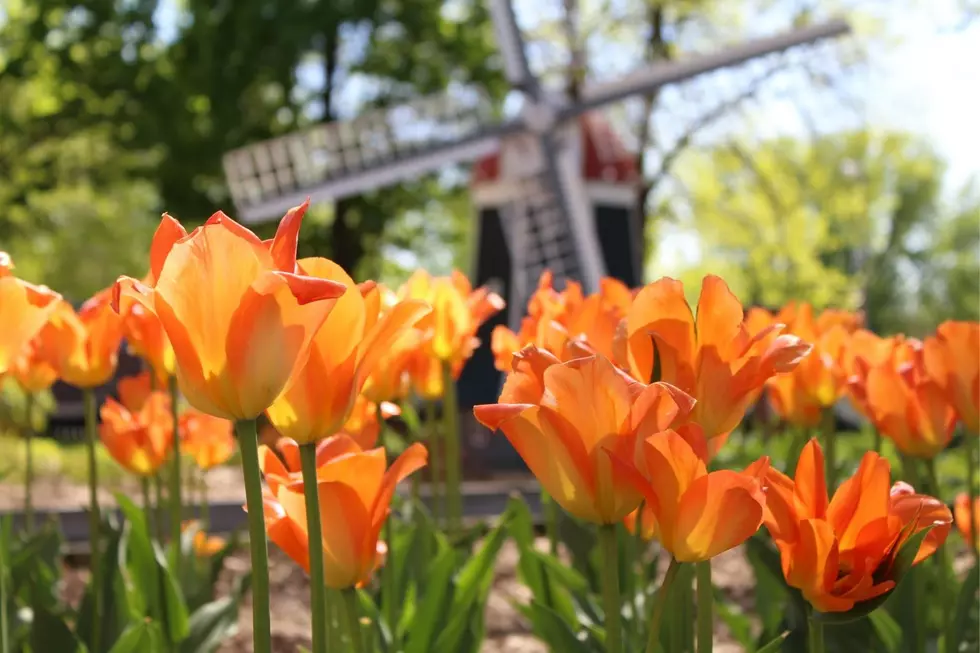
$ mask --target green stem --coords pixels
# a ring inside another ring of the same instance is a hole
[[[646,649],[646,653],[657,653],[659,645],[660,626],[665,606],[673,583],[680,568],[680,564],[677,560],[672,558],[669,565],[665,576],[653,602],[648,633],[648,641]]]
[[[836,422],[833,405],[824,409],[822,417],[822,428],[825,444],[825,457],[826,483],[828,491],[832,497],[836,486],[836,472],[837,468],[836,451]]]
[[[446,459],[446,486],[447,518],[448,530],[451,537],[457,535],[461,526],[462,516],[461,473],[460,435],[458,427],[458,410],[455,381],[449,363],[443,362],[443,382],[444,386],[443,409],[444,432]]]
[[[356,589],[352,588],[348,588],[341,591],[347,620],[348,633],[351,641],[351,653],[367,653],[363,640],[360,623],[360,618],[357,593]]]
[[[210,532],[210,509],[208,495],[208,489],[206,471],[202,470],[200,476],[200,517],[203,531]]]
[[[90,506],[89,517],[89,531],[91,558],[91,563],[93,614],[102,616],[103,612],[102,573],[101,575],[102,560],[100,544],[100,529],[101,521],[97,490],[98,486],[98,475],[96,451],[98,436],[98,420],[94,388],[84,388],[83,392],[84,410],[88,460]],[[92,625],[91,651],[101,651],[101,619],[94,619]]]
[[[697,595],[697,653],[711,653],[713,648],[713,598],[710,560],[696,563]]]
[[[825,653],[824,630],[823,624],[817,620],[811,612],[808,618],[808,638],[809,640],[808,653]]]
[[[7,570],[9,566],[7,560],[9,556],[8,548],[10,544],[10,530],[6,523],[0,525],[0,653],[11,653],[9,631],[8,623]]]
[[[181,557],[180,537],[183,507],[181,497],[181,464],[179,426],[179,394],[176,376],[171,376],[169,380],[169,387],[173,425],[172,450],[172,460],[169,497],[170,505],[171,530],[170,534],[172,541],[176,543],[174,549],[174,573],[176,577],[180,578]]]
[[[942,616],[943,626],[943,633],[950,633],[950,619],[951,615],[949,597],[949,584],[948,567],[945,540],[938,545],[936,553],[936,563],[939,573],[939,604]],[[941,495],[936,468],[935,458],[926,460],[926,467],[929,478],[930,490],[933,496],[941,499]]]
[[[153,518],[153,507],[150,495],[150,482],[148,476],[141,476],[140,480],[142,497],[144,512],[147,524],[147,528],[153,537],[159,538],[159,534],[156,532],[155,525]]]
[[[966,448],[967,462],[967,475],[966,480],[970,520],[969,521],[969,529],[970,537],[969,548],[976,558],[978,564],[980,564],[980,550],[977,545],[977,515],[975,514],[977,493],[976,486],[976,469],[978,462],[975,458],[980,440],[980,434],[972,434],[964,431],[963,435]]]
[[[645,561],[646,543],[643,537],[643,515],[645,503],[641,503],[637,510],[637,516],[635,521],[633,538],[634,542],[634,561],[636,566],[634,570],[636,587],[633,596],[633,609],[634,633],[637,637],[641,637],[640,627],[641,621],[641,597],[646,597],[647,581]]]
[[[558,528],[559,520],[558,507],[556,503],[542,487],[540,494],[543,509],[545,516],[545,526],[547,537],[549,544],[549,551],[552,556],[557,555],[558,547]]]
[[[320,509],[318,491],[316,461],[316,442],[299,445],[307,519],[312,615],[324,615],[326,604],[326,589],[324,573],[323,550]],[[312,619],[312,653],[326,653],[326,635],[324,619]]]
[[[154,477],[155,503],[154,515],[156,526],[157,535],[161,543],[164,539],[166,528],[164,513],[165,506],[163,486],[162,470],[158,470]]]
[[[33,435],[34,431],[33,422],[33,412],[34,394],[27,391],[25,399],[26,425],[25,442],[24,512],[26,529],[29,534],[34,532],[34,514],[32,500],[33,472]]]
[[[432,506],[432,513],[437,523],[446,518],[445,496],[444,473],[444,443],[441,436],[442,432],[437,423],[436,416],[436,408],[434,402],[426,401],[426,428],[430,452],[430,494]]]
[[[257,424],[255,419],[240,420],[235,423],[235,430],[241,453],[244,480],[245,484],[251,556],[252,586],[253,647],[254,653],[271,653],[270,595],[269,590],[268,556],[261,481],[258,457]]]
[[[393,637],[396,630],[397,618],[397,606],[399,598],[397,595],[395,559],[393,547],[394,542],[393,523],[393,517],[389,515],[384,524],[384,539],[388,548],[384,566],[381,571],[382,579],[382,605],[384,618]],[[379,427],[379,437],[383,447],[386,440],[386,422],[382,412],[380,404],[378,404],[376,410],[376,417]]]
[[[615,524],[604,524],[599,526],[599,542],[602,559],[602,585],[605,615],[606,643],[606,653],[622,653],[621,601],[619,584],[618,549],[618,544]]]

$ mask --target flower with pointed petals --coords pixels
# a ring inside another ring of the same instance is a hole
[[[379,421],[379,410],[381,419],[385,420],[401,414],[399,406],[390,402],[385,401],[378,404],[368,399],[363,395],[359,395],[356,401],[348,419],[338,434],[346,435],[355,441],[363,450],[376,446],[381,432],[382,425]]]
[[[698,562],[707,560],[742,543],[758,530],[762,522],[765,499],[762,482],[769,465],[769,458],[763,458],[742,474],[728,469],[708,472],[704,460],[707,455],[707,444],[697,425],[687,425],[678,431],[669,430],[644,439],[634,461],[609,452],[615,471],[642,493],[647,507],[643,514],[644,532],[654,531],[664,548],[680,562]]]
[[[383,448],[363,450],[350,437],[339,435],[324,440],[317,444],[316,464],[321,523],[325,525],[322,535],[325,585],[336,590],[365,585],[381,562],[379,552],[379,534],[388,515],[397,483],[426,464],[427,452],[420,443],[412,444],[386,471],[386,454]],[[284,437],[278,444],[282,458],[266,446],[259,449],[260,464],[268,486],[265,498],[265,522],[269,538],[305,570],[309,571],[309,554],[304,483],[300,470],[298,444]]]
[[[193,458],[199,469],[206,471],[227,462],[235,451],[236,442],[234,438],[233,425],[230,421],[189,408],[179,416],[179,432],[181,440],[181,452]]]
[[[122,405],[128,410],[133,413],[139,412],[153,391],[153,386],[150,373],[145,371],[135,375],[123,377],[118,380],[116,386],[116,392]]]
[[[100,408],[101,421],[99,435],[106,449],[119,464],[131,472],[143,476],[152,476],[167,459],[173,436],[173,423],[170,411],[170,399],[165,393],[157,392],[151,394],[138,412],[132,412],[111,397]]]
[[[717,449],[714,439],[726,436],[740,421],[759,388],[774,375],[792,370],[810,351],[811,346],[792,335],[780,334],[783,325],[775,324],[751,337],[744,323],[742,306],[721,278],[709,275],[704,278],[696,314],[692,312],[685,298],[681,282],[668,278],[662,278],[639,291],[627,315],[625,329],[621,336],[626,341],[617,348],[621,365],[640,381],[660,380],[673,384],[698,400],[690,420],[700,425],[709,441],[709,449]]]
[[[474,410],[477,420],[489,428],[502,431],[549,494],[569,513],[579,518],[601,524],[612,524],[621,520],[639,505],[642,493],[613,468],[609,452],[631,461],[641,441],[688,417],[693,407],[693,400],[674,387],[661,383],[648,385],[635,381],[613,366],[609,360],[599,354],[562,362],[544,350],[528,347],[514,357],[514,370],[507,378],[497,404],[476,406]]]
[[[108,289],[100,292],[84,303],[77,313],[66,302],[62,302],[51,317],[51,322],[57,333],[53,338],[61,377],[65,382],[80,388],[93,388],[107,383],[115,372],[122,335],[121,320],[110,305],[111,293]]]
[[[232,420],[255,418],[268,408],[285,387],[294,368],[305,363],[310,341],[346,287],[336,282],[297,273],[295,252],[299,228],[308,203],[286,212],[272,241],[262,241],[253,233],[219,211],[189,235],[174,219],[165,215],[151,246],[148,284],[122,276],[114,288],[114,306],[122,315],[130,311],[133,300],[158,317],[174,351],[177,377],[181,392],[195,408],[212,415]]]
[[[952,438],[957,414],[948,402],[949,396],[926,372],[922,349],[916,349],[912,360],[897,365],[891,357],[876,365],[868,365],[864,375],[851,377],[852,395],[859,396],[866,415],[883,435],[893,441],[897,448],[906,455],[929,459],[944,450]]]
[[[974,498],[974,504],[971,512],[970,498],[966,492],[958,494],[954,503],[954,516],[957,529],[963,538],[965,542],[969,543],[971,538],[971,517],[973,521],[973,532],[977,539],[973,544],[974,547],[980,549],[980,497]]]
[[[953,519],[947,507],[937,499],[915,493],[912,487],[901,481],[890,487],[890,467],[886,460],[872,451],[865,454],[856,473],[839,487],[832,499],[828,499],[822,448],[812,439],[800,455],[794,480],[771,468],[767,473],[767,499],[764,521],[780,553],[783,571],[788,584],[801,590],[807,601],[820,612],[849,612],[870,605],[896,587],[894,564],[899,551],[918,532],[930,528],[914,557],[915,564],[931,555],[946,539]]]
[[[42,286],[35,286],[12,275],[13,263],[5,252],[0,251],[0,376],[6,373],[20,356],[27,345],[40,331],[61,302],[61,296]]]
[[[923,346],[925,370],[929,376],[938,386],[953,406],[968,432],[974,436],[980,435],[980,322],[948,321],[940,324],[935,335],[926,339]]]
[[[35,393],[43,391],[51,387],[59,376],[57,346],[56,338],[58,333],[56,327],[49,321],[25,347],[22,351],[20,356],[13,365],[12,374],[20,386],[28,392]]]
[[[301,443],[316,441],[337,434],[348,419],[355,402],[370,374],[401,335],[430,312],[427,303],[416,300],[405,300],[398,303],[385,314],[381,315],[381,294],[372,282],[353,289],[338,300],[330,314],[314,336],[306,361],[295,370],[285,390],[266,411],[267,417],[282,435]],[[350,286],[355,283],[337,264],[322,258],[299,260],[299,268],[305,275]]]

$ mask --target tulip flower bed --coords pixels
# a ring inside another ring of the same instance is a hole
[[[475,407],[476,420],[509,440],[542,486],[543,531],[518,496],[492,524],[463,522],[456,380],[479,343],[476,332],[504,303],[486,288],[473,289],[461,274],[435,278],[420,270],[398,291],[355,280],[329,259],[295,257],[305,205],[290,210],[268,242],[219,212],[191,233],[165,215],[149,249],[149,271],[140,279],[123,277],[75,311],[54,292],[14,277],[10,258],[0,253],[0,375],[10,375],[31,398],[59,378],[82,389],[85,399],[91,558],[87,584],[75,604],[61,592],[60,536],[47,524],[0,528],[0,652],[288,651],[297,644],[273,638],[279,570],[289,564],[302,574],[311,653],[475,653],[486,649],[488,604],[499,599],[500,556],[509,550],[522,591],[512,605],[524,626],[545,649],[565,653],[711,652],[721,630],[746,651],[976,651],[978,646],[976,453],[980,423],[980,324],[946,321],[925,341],[866,332],[857,314],[793,304],[775,314],[743,307],[719,277],[705,277],[696,306],[689,306],[681,283],[665,277],[634,291],[609,278],[589,297],[572,281],[559,291],[545,273],[517,333],[497,326],[488,344],[506,378],[498,402]],[[238,451],[248,520],[248,564],[229,564],[241,544],[208,534],[208,515],[187,523],[183,454],[203,470],[226,462]],[[121,519],[100,510],[98,451],[101,446],[139,483],[137,497],[116,493]],[[147,373],[120,383],[116,397],[97,407],[94,390],[112,377],[121,340],[146,361]],[[751,570],[749,587],[723,591],[717,577],[720,556],[733,556]],[[843,398],[854,404],[868,425],[859,436],[839,434],[833,408]],[[764,392],[779,418],[734,433]],[[432,513],[419,500],[419,471],[430,465],[439,498]],[[385,420],[400,410],[409,426],[408,438],[391,435]],[[25,513],[31,515],[32,463],[26,460]],[[232,640],[243,605],[252,627]],[[410,478],[408,498],[396,497],[395,487]],[[270,569],[269,541],[280,551]]]

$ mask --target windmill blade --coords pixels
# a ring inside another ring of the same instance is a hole
[[[532,93],[536,91],[536,84],[530,70],[523,44],[523,40],[516,19],[511,0],[489,0],[488,4],[504,65],[507,80],[513,86]]]
[[[572,118],[602,106],[620,101],[629,97],[652,92],[666,85],[688,79],[715,70],[740,64],[759,57],[784,51],[794,47],[845,34],[851,30],[844,20],[835,20],[744,43],[710,54],[691,57],[674,62],[654,65],[613,82],[593,86],[584,90],[580,102],[562,111],[563,119]]]
[[[500,139],[523,128],[521,121],[499,122],[495,119],[490,100],[485,94],[467,89],[454,89],[437,95],[416,99],[405,104],[364,113],[352,120],[316,125],[306,129],[228,152],[223,161],[226,178],[240,219],[248,223],[280,217],[287,209],[309,198],[320,201],[358,194],[489,154],[499,147]]]

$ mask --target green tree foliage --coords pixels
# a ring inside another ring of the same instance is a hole
[[[907,134],[859,130],[829,134],[810,141],[784,137],[749,145],[734,143],[687,155],[678,172],[688,194],[671,208],[681,232],[696,233],[700,258],[684,272],[695,290],[699,276],[712,271],[725,277],[745,303],[778,306],[791,299],[805,299],[819,306],[839,306],[864,310],[870,327],[883,332],[903,330],[920,334],[946,318],[976,319],[978,308],[978,207],[977,196],[963,196],[953,210],[943,200],[940,186],[945,167],[928,144]]]

